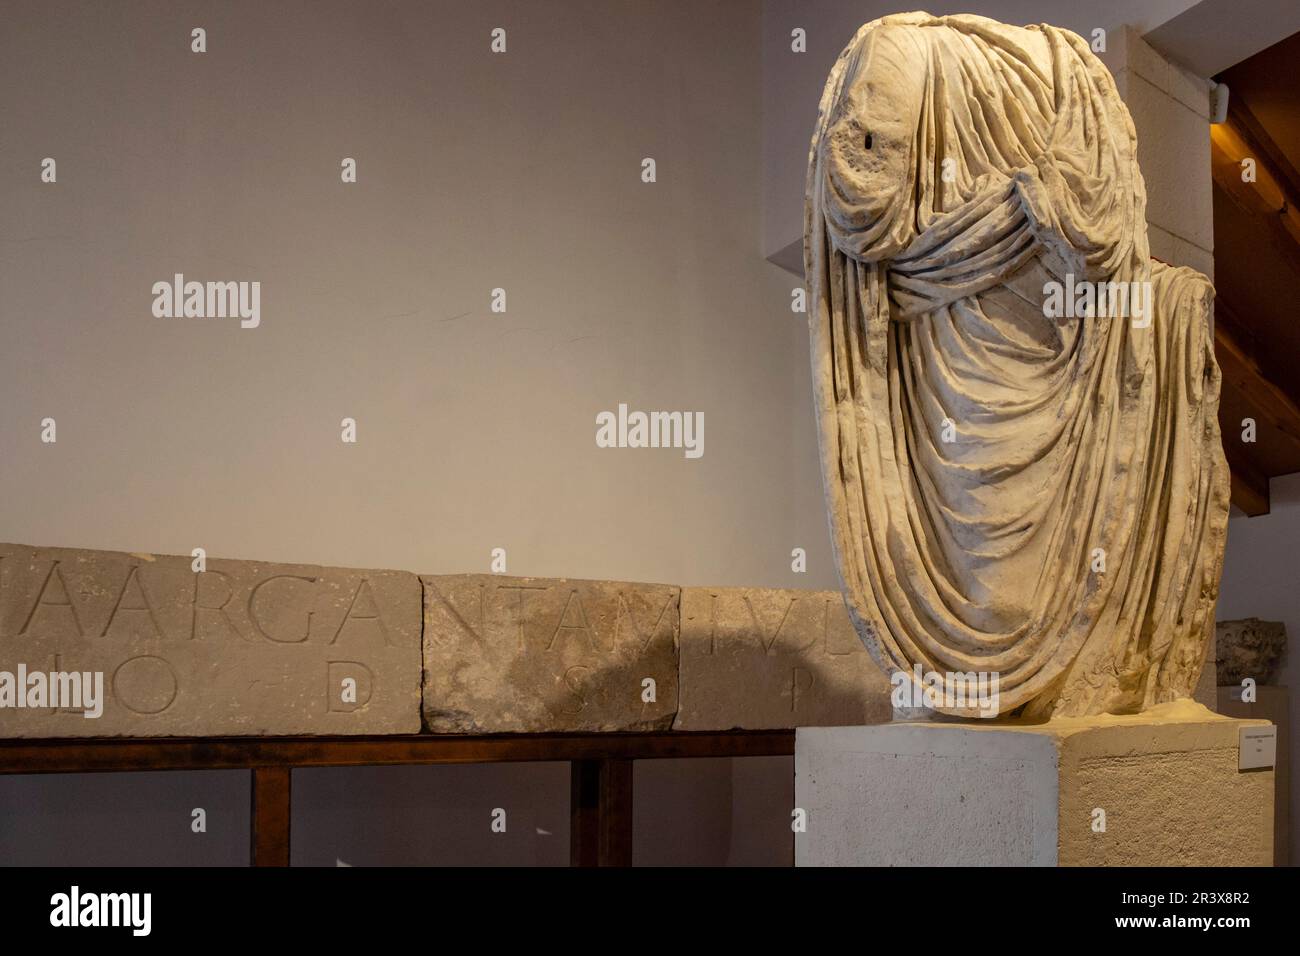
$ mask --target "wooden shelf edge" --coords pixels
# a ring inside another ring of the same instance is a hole
[[[416,735],[327,737],[123,738],[0,739],[0,774],[16,774],[215,769],[290,768],[539,761],[612,760],[793,755],[794,730],[757,731],[470,735]]]

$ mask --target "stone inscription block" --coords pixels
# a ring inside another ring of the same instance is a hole
[[[614,582],[477,575],[423,576],[425,608],[424,655],[424,716],[429,729],[436,733],[669,730],[677,707],[679,608],[680,589],[672,586]]]
[[[855,725],[887,722],[891,719],[890,684],[862,645],[839,592],[740,588],[683,588],[682,595],[680,702],[674,729],[697,731]]]
[[[414,733],[419,731],[421,588],[411,573],[208,559],[204,572],[193,571],[190,558],[0,544],[0,737],[274,735]],[[102,679],[102,715],[87,719],[84,706],[66,706],[72,691],[89,692]],[[62,680],[58,701],[46,689]],[[23,701],[37,706],[16,706],[16,693],[27,693]],[[35,677],[53,672],[64,678]]]

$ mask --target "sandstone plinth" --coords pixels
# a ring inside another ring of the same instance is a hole
[[[1268,727],[1268,721],[1222,717],[1191,701],[1177,701],[1134,715],[1103,715],[1033,723],[1011,720],[893,723],[872,727],[799,729],[796,734],[796,806],[806,811],[806,830],[796,834],[796,866],[915,866],[1268,866],[1273,861],[1273,769],[1240,772],[1238,755],[1242,730]]]

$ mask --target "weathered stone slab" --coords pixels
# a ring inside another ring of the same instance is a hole
[[[677,704],[679,608],[680,589],[672,586],[615,582],[478,575],[423,576],[425,607],[424,656],[424,717],[434,733],[651,730],[670,728]],[[653,679],[653,702],[645,682]]]
[[[418,578],[408,573],[209,559],[203,572],[192,571],[191,558],[2,544],[0,552],[0,737],[268,735],[409,733],[419,731],[421,592]],[[17,707],[6,696],[5,673],[12,693],[20,667],[26,672],[79,672],[102,678],[102,716],[87,719],[83,708]]]
[[[743,588],[683,588],[682,597],[680,704],[674,728],[692,731],[854,725],[887,722],[892,714],[889,682],[869,656],[856,633],[839,592]]]

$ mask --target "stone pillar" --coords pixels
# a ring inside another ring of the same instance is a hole
[[[1099,56],[1111,70],[1119,92],[1132,116],[1138,139],[1138,160],[1146,186],[1150,252],[1153,257],[1171,264],[1189,266],[1213,278],[1213,209],[1210,158],[1210,84],[1206,78],[1198,77],[1156,52],[1132,27],[1109,31],[1107,51]]]

